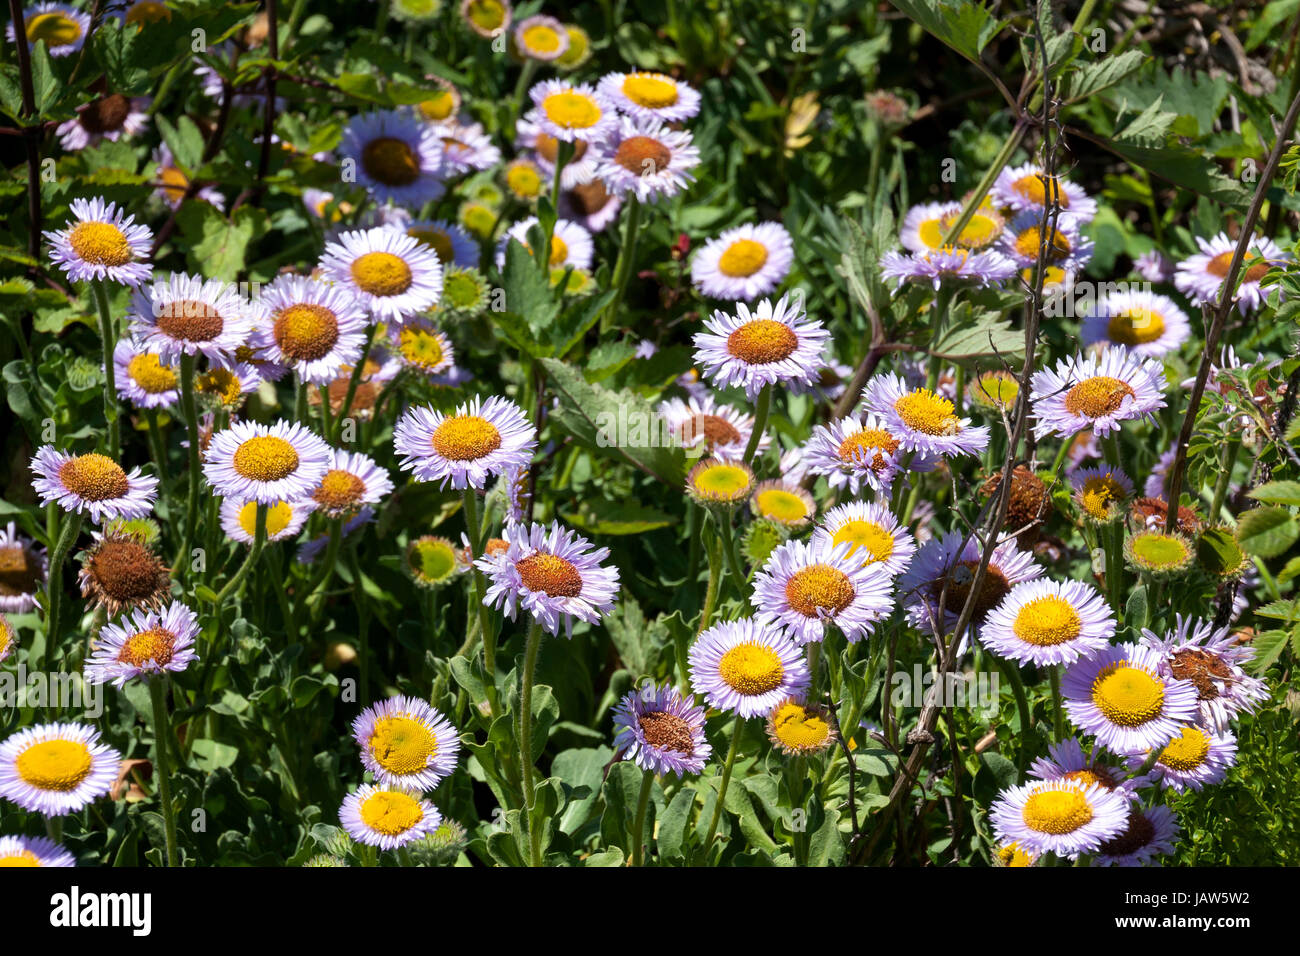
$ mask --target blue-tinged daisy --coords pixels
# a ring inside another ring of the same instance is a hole
[[[119,396],[140,409],[165,408],[176,404],[179,400],[179,370],[174,366],[162,363],[156,353],[142,347],[128,336],[118,340],[114,348],[115,386]]]
[[[1153,249],[1138,256],[1133,262],[1133,271],[1149,282],[1156,283],[1168,282],[1173,276],[1175,271],[1173,262],[1157,249]]]
[[[753,416],[716,399],[712,393],[706,392],[699,397],[689,397],[685,400],[675,398],[660,403],[657,410],[672,434],[688,449],[701,448],[705,453],[722,457],[740,457],[748,445],[755,423]],[[770,446],[770,437],[765,434],[760,438],[758,448],[760,454]]]
[[[814,381],[831,334],[820,321],[808,318],[801,305],[790,302],[786,295],[774,303],[765,298],[752,310],[743,302],[737,302],[735,315],[719,310],[704,322],[705,331],[694,334],[695,361],[703,367],[704,374],[719,389],[735,385],[742,388],[752,402],[764,387],[796,381],[809,385]]]
[[[38,812],[47,817],[55,817],[78,811],[109,791],[117,779],[121,753],[99,741],[99,731],[90,725],[69,722],[41,724],[18,731],[0,743],[0,795],[25,810]]]
[[[521,604],[551,635],[558,635],[562,624],[567,637],[571,637],[575,618],[594,624],[612,610],[619,588],[619,570],[603,563],[610,557],[608,548],[591,549],[591,541],[553,521],[549,528],[540,524],[507,526],[502,533],[508,547],[504,551],[478,559],[474,564],[488,576],[489,587],[483,603],[501,609],[513,621]]]
[[[19,835],[0,837],[0,868],[19,867],[75,867],[75,859],[72,854],[47,837],[31,837]]]
[[[397,849],[429,835],[442,824],[441,814],[431,803],[421,797],[418,790],[397,786],[376,786],[364,784],[344,798],[339,812],[340,822],[352,839],[362,844],[386,850]]]
[[[590,233],[579,224],[559,218],[555,223],[548,254],[548,267],[553,270],[563,270],[571,267],[577,270],[588,270],[591,266],[594,249]],[[499,242],[495,260],[499,268],[504,268],[507,248],[510,241],[517,241],[531,252],[528,242],[528,231],[538,224],[537,217],[533,216],[512,225]]]
[[[1076,184],[1059,176],[1047,176],[1037,164],[1031,163],[1005,169],[998,176],[991,191],[993,199],[1002,206],[1017,212],[1029,211],[1041,218],[1045,206],[1054,202],[1059,205],[1061,218],[1071,217],[1081,222],[1089,221],[1096,216],[1097,204],[1083,189]]]
[[[1055,368],[1036,371],[1031,380],[1031,400],[1036,421],[1034,431],[1039,440],[1052,434],[1068,439],[1085,428],[1102,438],[1119,429],[1121,422],[1144,417],[1152,418],[1166,404],[1163,395],[1165,380],[1162,364],[1153,359],[1142,359],[1120,346],[1106,349],[1101,355],[1079,355],[1059,361]]]
[[[45,232],[45,237],[51,244],[51,259],[74,281],[105,280],[136,287],[151,278],[153,267],[149,260],[152,232],[114,204],[97,197],[93,199],[72,199],[71,208],[75,221],[68,223],[62,230]]]
[[[312,513],[312,503],[306,500],[291,502],[280,500],[266,505],[266,542],[271,543],[296,537]],[[229,539],[247,545],[255,543],[258,501],[242,501],[237,498],[223,498],[220,507],[220,521],[222,529]]]
[[[613,104],[589,84],[553,79],[536,84],[528,93],[534,106],[525,117],[555,139],[571,143],[579,139],[592,143],[602,140],[617,128],[618,116]]]
[[[276,277],[261,293],[260,303],[267,315],[255,334],[254,345],[264,360],[293,371],[301,383],[326,384],[338,376],[341,365],[353,365],[359,358],[365,343],[367,318],[363,305],[347,286],[287,274]]]
[[[1099,524],[1108,524],[1123,517],[1128,503],[1134,492],[1133,482],[1120,468],[1110,466],[1079,468],[1070,475],[1072,498],[1085,520]]]
[[[52,57],[64,57],[80,50],[91,30],[91,18],[85,13],[66,4],[42,1],[35,6],[23,11],[24,33],[29,46],[44,41],[48,54]],[[16,43],[16,33],[14,25],[11,21],[6,27],[6,36],[10,43]]]
[[[817,509],[813,497],[800,486],[782,479],[761,481],[755,488],[750,501],[751,510],[756,517],[765,519],[791,531],[798,530],[808,526],[816,514]]]
[[[1097,755],[1090,757],[1085,753],[1079,738],[1069,737],[1055,743],[1049,744],[1047,757],[1036,758],[1031,765],[1029,773],[1032,778],[1045,781],[1066,780],[1085,785],[1097,785],[1134,801],[1138,799],[1137,789],[1131,779],[1125,777],[1125,771],[1120,767],[1106,762]]]
[[[1047,228],[1052,230],[1051,234],[1044,242],[1044,229],[1040,212],[1023,212],[1008,224],[1000,239],[1000,251],[1016,265],[1027,282],[1031,280],[1033,268],[1037,266],[1040,245],[1046,245],[1044,287],[1061,284],[1070,285],[1091,259],[1094,249],[1093,243],[1081,233],[1079,220],[1064,216],[1060,217],[1054,227],[1049,221]]]
[[[1178,349],[1190,337],[1191,329],[1187,315],[1168,297],[1141,290],[1112,293],[1095,302],[1082,319],[1081,336],[1084,345],[1100,344],[1125,346],[1133,354],[1142,358],[1156,358]]]
[[[1177,263],[1174,286],[1199,305],[1217,305],[1238,243],[1222,232],[1209,239],[1195,238],[1200,251]],[[1269,238],[1256,237],[1244,257],[1238,273],[1238,285],[1232,297],[1243,317],[1258,308],[1268,296],[1260,284],[1270,268],[1290,261],[1291,257]]]
[[[370,192],[378,204],[389,202],[411,208],[418,208],[441,197],[445,191],[443,180],[445,172],[441,142],[432,126],[422,122],[412,110],[387,110],[356,115],[344,129],[340,149],[345,167],[354,170],[356,181]]]
[[[569,42],[568,34],[561,22],[552,17],[544,15],[534,15],[519,21],[514,28],[513,37],[515,47],[521,55],[529,59],[545,62],[555,61],[567,51]]]
[[[29,465],[35,476],[33,487],[45,505],[56,501],[64,511],[88,513],[96,524],[118,518],[144,518],[152,512],[158,485],[158,478],[143,475],[138,466],[128,473],[113,459],[98,453],[77,455],[57,450],[50,444],[39,448]]]
[[[1242,666],[1254,658],[1255,650],[1250,645],[1238,643],[1226,627],[1216,628],[1211,621],[1176,614],[1175,628],[1162,636],[1144,628],[1140,642],[1159,654],[1161,670],[1174,679],[1191,681],[1197,691],[1199,725],[1214,732],[1223,732],[1228,728],[1230,721],[1243,711],[1254,712],[1256,706],[1270,698],[1265,682],[1246,673]]]
[[[903,573],[909,566],[916,549],[914,538],[885,504],[851,501],[836,506],[826,513],[814,534],[814,539],[821,539],[833,548],[845,545],[849,546],[848,557],[863,564],[880,566],[892,577]]]
[[[674,774],[681,778],[688,774],[700,773],[713,752],[705,736],[705,710],[686,699],[673,686],[647,686],[626,693],[614,711],[614,746],[624,759],[633,761],[638,767],[659,775]]]
[[[708,705],[719,710],[733,712],[745,718],[768,715],[782,700],[805,693],[810,681],[809,671],[802,649],[781,628],[762,625],[751,618],[716,624],[701,633],[691,647],[688,656],[692,690],[704,697]]]
[[[727,230],[703,246],[694,256],[691,266],[692,284],[704,295],[712,298],[747,302],[772,292],[784,281],[794,260],[792,239],[786,229],[777,222],[764,222],[756,224],[744,224]]]
[[[1005,843],[1014,842],[1034,853],[1050,853],[1074,860],[1082,853],[1093,853],[1106,841],[1122,833],[1127,825],[1130,800],[1096,784],[1086,784],[1069,780],[1033,781],[1003,790],[990,809],[989,816],[998,839]]]
[[[394,449],[402,457],[401,470],[410,470],[418,481],[435,481],[444,486],[448,483],[457,490],[469,487],[482,490],[488,477],[502,474],[510,467],[528,464],[536,447],[536,429],[517,405],[499,396],[492,396],[485,402],[477,396],[449,415],[429,407],[417,407],[404,412],[394,427]]]
[[[950,244],[944,243],[944,238],[960,217],[963,206],[960,202],[920,204],[911,208],[904,217],[900,233],[900,241],[905,248],[914,253],[934,252],[950,245],[970,250],[983,250],[996,242],[1005,224],[1003,218],[989,206],[978,207],[960,235]]]
[[[436,305],[441,295],[443,268],[435,252],[417,239],[391,227],[379,226],[368,230],[343,232],[336,241],[326,244],[320,263],[324,278],[349,288],[376,321],[399,323]]]
[[[920,471],[932,469],[934,462],[925,456],[909,456],[900,450],[901,444],[897,434],[875,415],[869,412],[862,415],[854,415],[815,427],[809,440],[802,450],[803,464],[809,473],[824,476],[832,488],[845,488],[855,496],[864,487],[882,495],[888,494],[896,477],[907,468]]]
[[[306,498],[325,475],[331,458],[331,451],[324,441],[300,423],[281,420],[270,426],[261,423],[242,421],[214,434],[206,451],[203,468],[205,477],[217,495],[270,505],[278,501],[298,502]]]
[[[1059,582],[1041,578],[1016,585],[997,607],[990,611],[979,632],[980,642],[998,655],[1020,663],[1041,666],[1072,663],[1081,657],[1089,657],[1108,646],[1115,632],[1116,622],[1104,597],[1088,584],[1078,581]]]
[[[429,220],[401,217],[391,225],[400,229],[436,254],[444,270],[444,279],[448,269],[453,266],[464,268],[477,268],[479,261],[479,251],[477,243],[459,224],[444,220]]]
[[[952,401],[936,394],[925,387],[911,388],[895,373],[873,375],[865,390],[863,398],[865,407],[879,417],[888,431],[896,437],[902,449],[926,457],[978,455],[988,446],[990,432],[987,426],[972,426],[969,418],[962,418],[957,415]]]
[[[509,0],[462,0],[459,8],[462,19],[475,33],[486,39],[492,39],[508,30],[513,18],[513,9]]]
[[[701,104],[701,94],[688,84],[662,73],[643,71],[634,71],[625,73],[611,72],[601,78],[597,87],[621,112],[630,117],[659,120],[665,123],[680,123],[697,115]]]
[[[1158,857],[1173,854],[1179,835],[1180,829],[1173,811],[1165,805],[1155,805],[1144,809],[1135,803],[1130,806],[1127,828],[1121,833],[1105,841],[1098,847],[1092,860],[1094,866],[1136,867],[1150,863]]]
[[[46,549],[33,540],[19,533],[14,522],[10,521],[0,531],[0,612],[15,614],[28,613],[37,607],[36,594],[45,588],[48,569],[48,557]]]
[[[506,522],[518,524],[530,520],[532,512],[532,482],[530,466],[513,466],[498,478],[498,485],[506,502]]]
[[[891,576],[884,567],[849,557],[852,547],[848,542],[836,546],[822,537],[808,541],[790,540],[774,549],[765,566],[756,574],[750,601],[757,611],[757,619],[762,625],[783,629],[798,645],[822,641],[829,626],[837,627],[851,643],[870,636],[877,622],[887,617],[894,607]]]
[[[912,626],[927,634],[952,627],[956,622],[969,596],[982,556],[982,546],[973,535],[968,538],[960,531],[953,531],[924,543],[917,551],[909,567],[898,579],[898,592]],[[1034,562],[1032,554],[1017,549],[1015,537],[1008,537],[994,548],[975,600],[972,624],[979,626],[989,613],[1002,602],[1016,585],[1042,576],[1044,570]]]
[[[900,287],[905,282],[928,284],[937,290],[945,283],[981,287],[999,285],[1015,275],[1016,266],[1008,257],[994,250],[974,251],[944,245],[938,249],[906,255],[894,250],[885,253],[880,260],[881,278],[895,280]]]
[[[96,98],[78,109],[75,117],[60,124],[55,132],[64,151],[75,152],[104,141],[113,142],[136,135],[147,125],[148,117],[147,111],[152,101],[150,97],[129,98],[119,93],[110,93]]]
[[[304,542],[299,546],[295,559],[299,564],[311,564],[327,549],[330,536],[327,531]],[[375,518],[375,510],[369,506],[364,506],[357,513],[343,524],[340,535],[344,539],[365,525],[373,522]]]
[[[376,505],[392,492],[393,484],[387,470],[366,455],[333,448],[326,473],[311,494],[311,500],[319,512],[331,518],[350,516],[363,506]]]
[[[1196,687],[1191,681],[1173,679],[1160,672],[1161,657],[1154,651],[1138,644],[1122,644],[1103,649],[1094,657],[1081,659],[1066,669],[1061,682],[1065,708],[1072,722],[1084,732],[1095,735],[1099,744],[1121,755],[1144,753],[1154,748],[1162,747],[1178,734],[1182,726],[1197,717]]]
[[[1205,786],[1220,782],[1236,762],[1237,739],[1230,731],[1216,733],[1192,724],[1186,724],[1161,748],[1159,755],[1143,779],[1143,783],[1158,782],[1163,789],[1169,789],[1180,793],[1187,789],[1200,790]],[[1149,756],[1148,752],[1130,755],[1128,763],[1131,770],[1139,770]]]
[[[235,286],[219,280],[205,280],[201,276],[173,273],[165,280],[158,280],[137,290],[133,298],[130,319],[131,332],[141,346],[155,352],[161,361],[170,364],[175,362],[184,354],[201,355],[217,363],[247,342],[254,328],[258,313]]]
[[[92,645],[90,654],[85,664],[85,680],[91,684],[112,683],[120,688],[134,678],[181,672],[197,658],[193,643],[200,629],[197,616],[193,610],[178,602],[174,602],[159,611],[137,610],[115,623],[104,624]]]
[[[362,764],[384,785],[410,787],[419,791],[430,791],[455,770],[461,744],[456,730],[445,716],[422,699],[404,696],[395,696],[365,709],[352,723],[353,738],[360,748]]]
[[[641,202],[654,203],[663,198],[671,198],[687,188],[694,178],[691,171],[700,163],[700,155],[688,131],[668,129],[657,119],[635,119],[623,116],[615,129],[599,146],[596,173],[602,180],[611,194],[619,196],[634,195]]]
[[[501,150],[494,144],[480,123],[464,123],[454,117],[434,124],[432,128],[441,145],[444,176],[457,176],[489,169],[501,161]]]

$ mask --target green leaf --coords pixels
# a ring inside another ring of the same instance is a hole
[[[670,526],[678,521],[675,516],[630,501],[612,502],[602,498],[582,499],[579,512],[563,512],[564,519],[578,529],[590,534],[607,535],[621,535],[642,534],[648,531]]]
[[[188,245],[187,258],[194,270],[210,278],[231,281],[237,279],[245,267],[246,255],[251,242],[268,231],[269,219],[266,212],[250,205],[241,206],[229,221],[213,206],[203,201],[188,201],[182,207],[177,218],[181,235]]]
[[[697,797],[693,788],[683,788],[674,797],[659,820],[657,846],[660,860],[667,863],[678,863],[684,860],[684,844],[692,808]]]
[[[979,359],[995,358],[1018,359],[1024,355],[1024,333],[1011,327],[1008,321],[984,310],[976,310],[967,302],[953,308],[950,315],[951,324],[940,339],[931,348],[931,354],[940,358],[967,364]]]
[[[1245,669],[1255,674],[1261,674],[1278,659],[1281,653],[1291,639],[1291,632],[1284,630],[1272,630],[1261,632],[1256,634],[1250,646],[1255,650],[1256,656],[1244,664]]]
[[[1098,62],[1081,66],[1065,78],[1059,90],[1061,96],[1068,101],[1082,100],[1121,81],[1139,69],[1148,59],[1146,54],[1137,50],[1128,50],[1116,56],[1107,56]]]
[[[1281,507],[1273,506],[1246,511],[1240,516],[1236,533],[1238,542],[1245,551],[1253,555],[1266,558],[1274,557],[1283,553],[1300,537],[1300,526],[1292,513]]]
[[[1248,492],[1248,496],[1260,501],[1273,504],[1291,505],[1300,506],[1300,482],[1285,480],[1268,482],[1255,488]]]
[[[1203,532],[1199,537],[1197,543],[1197,554],[1200,565],[1209,573],[1217,577],[1231,576],[1237,574],[1242,568],[1247,559],[1245,552],[1237,541],[1233,532],[1224,528],[1212,528]]]
[[[982,4],[968,0],[891,0],[893,5],[947,45],[973,61],[978,61],[982,50],[1002,28],[1002,24]]]

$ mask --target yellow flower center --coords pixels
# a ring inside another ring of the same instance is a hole
[[[1048,200],[1047,190],[1050,185],[1055,198],[1062,209],[1069,209],[1069,198],[1056,177],[1046,176],[1036,170],[1016,180],[1013,184],[1013,189],[1031,202],[1037,205],[1045,205]]]
[[[749,239],[738,239],[730,244],[718,259],[718,268],[724,274],[731,277],[748,277],[753,275],[765,265],[769,255],[768,249],[762,243]]]
[[[1080,635],[1082,623],[1076,610],[1071,603],[1055,595],[1049,595],[1028,602],[1021,608],[1013,622],[1012,629],[1018,639],[1032,645],[1043,647],[1059,645],[1075,639]]]
[[[220,335],[224,327],[224,319],[218,310],[206,303],[195,300],[176,300],[162,304],[156,319],[157,328],[171,339],[186,342],[208,342]]]
[[[568,260],[569,252],[568,247],[564,240],[558,235],[553,235],[550,241],[548,263],[549,266],[553,268],[559,266]]]
[[[38,588],[41,576],[38,565],[24,545],[17,544],[0,547],[0,595],[13,596],[32,593]]]
[[[333,311],[321,305],[308,303],[298,303],[281,310],[275,319],[273,333],[276,343],[285,356],[295,361],[313,361],[324,357],[333,349],[338,339],[338,319]]]
[[[880,429],[864,429],[844,437],[838,449],[838,457],[847,464],[867,465],[874,471],[878,471],[885,467],[887,463],[882,451],[889,455],[896,454],[900,442],[888,432]]]
[[[445,264],[452,262],[454,255],[454,248],[451,238],[445,231],[429,227],[412,227],[407,229],[407,234],[435,252],[441,262]]]
[[[1270,260],[1264,259],[1249,251],[1243,255],[1243,267],[1251,260],[1259,260],[1252,266],[1246,266],[1242,282],[1257,282],[1265,276],[1271,266]],[[1215,256],[1206,266],[1207,272],[1221,279],[1226,279],[1234,253],[1230,251]]]
[[[369,748],[374,759],[384,770],[397,775],[415,774],[425,769],[431,757],[436,755],[438,747],[437,737],[421,722],[408,716],[394,715],[376,719],[369,743]]]
[[[299,465],[299,455],[291,443],[277,436],[267,435],[250,437],[237,448],[233,456],[233,468],[242,477],[261,482],[278,481],[293,473]]]
[[[127,373],[141,389],[150,394],[159,394],[173,390],[177,387],[178,381],[177,374],[172,367],[162,365],[157,355],[150,353],[141,353],[132,357],[127,364]]]
[[[420,160],[414,149],[405,141],[392,137],[379,137],[366,144],[362,151],[361,164],[368,176],[386,186],[407,186],[415,182],[420,176]]]
[[[799,340],[794,331],[784,324],[772,319],[754,319],[739,327],[729,334],[727,345],[728,353],[751,365],[769,364],[787,359],[798,348]]]
[[[1017,843],[1014,842],[998,849],[998,858],[1004,867],[1032,867],[1035,859]]]
[[[824,715],[819,711],[809,709],[795,701],[786,701],[775,710],[771,717],[771,726],[773,734],[786,749],[793,751],[805,751],[819,748],[828,741],[830,734],[830,726]]]
[[[151,23],[171,20],[171,14],[165,4],[151,0],[141,0],[128,10],[125,17],[127,23],[141,26],[145,23]]]
[[[1009,375],[1001,373],[990,373],[980,377],[973,389],[973,398],[982,404],[997,408],[1008,408],[1014,405],[1019,393],[1019,383]]]
[[[862,556],[864,565],[887,560],[893,553],[895,541],[893,534],[877,523],[865,520],[849,520],[837,529],[832,537],[833,545],[837,546],[846,542],[850,543],[849,556],[861,549],[864,552]]]
[[[398,791],[376,791],[361,803],[359,813],[363,822],[369,829],[387,836],[396,836],[408,831],[423,820],[424,814],[419,801],[408,794]]]
[[[719,675],[728,686],[743,696],[755,696],[770,692],[781,686],[784,676],[784,667],[778,654],[770,646],[751,643],[742,643],[728,650],[719,661]]]
[[[1183,727],[1180,736],[1174,738],[1164,747],[1158,759],[1160,763],[1176,771],[1189,772],[1194,770],[1204,762],[1210,751],[1210,740],[1208,735],[1199,728],[1189,725]]]
[[[1039,226],[1035,225],[1027,228],[1018,235],[1015,241],[1015,249],[1022,258],[1036,260],[1041,242],[1041,232]],[[1058,262],[1066,258],[1071,250],[1071,243],[1067,236],[1059,230],[1054,229],[1047,247],[1047,262]]]
[[[432,447],[442,458],[453,461],[473,461],[484,457],[499,448],[502,442],[501,434],[494,424],[479,416],[464,415],[445,418],[435,430],[431,438]]]
[[[1162,316],[1153,310],[1123,312],[1110,317],[1107,328],[1108,337],[1111,341],[1128,346],[1133,346],[1152,342],[1160,338],[1164,333],[1166,326]]]
[[[496,223],[496,214],[492,209],[480,203],[467,203],[460,208],[459,215],[460,222],[471,233],[481,239],[486,239],[491,233]]]
[[[456,557],[453,547],[443,538],[425,537],[413,542],[408,554],[408,559],[413,573],[422,580],[430,582],[442,581],[452,574],[456,566]]]
[[[48,49],[73,43],[81,37],[82,31],[77,21],[61,13],[50,12],[38,14],[26,20],[26,32],[28,40],[31,44],[44,40]]]
[[[799,495],[779,488],[770,488],[762,491],[756,496],[758,507],[763,516],[783,523],[792,523],[804,520],[809,516],[807,504]]]
[[[507,169],[506,176],[507,186],[518,196],[522,198],[533,198],[540,194],[542,185],[542,180],[539,172],[536,167],[526,162],[514,164]]]
[[[1084,483],[1080,495],[1081,508],[1091,517],[1098,520],[1108,520],[1112,515],[1115,507],[1125,499],[1124,488],[1110,473],[1088,478]]]
[[[1165,695],[1164,684],[1146,671],[1123,662],[1109,664],[1100,672],[1092,684],[1091,695],[1094,704],[1107,720],[1121,727],[1137,727],[1159,717],[1163,711]]]
[[[445,352],[441,338],[437,335],[424,329],[407,327],[401,331],[399,341],[399,352],[411,364],[427,370],[437,370],[445,364]]]
[[[95,502],[119,498],[127,494],[129,487],[127,476],[121,467],[111,459],[97,452],[71,458],[62,465],[58,474],[61,484],[84,500]]]
[[[566,129],[587,129],[599,122],[602,117],[602,110],[591,97],[572,90],[566,90],[549,95],[543,100],[542,107],[549,120],[557,126]],[[553,37],[557,34],[547,29]]]
[[[750,474],[739,466],[723,464],[715,464],[702,469],[696,475],[693,482],[696,491],[704,497],[719,501],[733,501],[741,499],[749,493],[751,482]]]
[[[160,666],[166,666],[172,659],[176,636],[173,632],[157,626],[130,636],[123,644],[118,653],[118,661],[138,667],[151,662]]]
[[[364,494],[366,489],[364,482],[353,473],[340,469],[334,469],[327,472],[320,485],[313,493],[313,499],[329,511],[336,512],[349,508],[356,504]]]
[[[849,578],[841,570],[822,564],[817,564],[797,570],[788,580],[785,587],[785,595],[792,609],[809,618],[820,618],[827,613],[837,613],[845,609],[853,600],[855,592]]]
[[[572,562],[554,555],[537,552],[521,559],[514,565],[523,584],[531,591],[545,593],[551,597],[578,597],[582,592],[583,581],[580,573]]]
[[[506,8],[499,0],[471,0],[465,10],[466,14],[472,23],[482,30],[488,32],[501,29],[505,22]]]
[[[369,294],[381,297],[395,296],[406,292],[412,284],[413,274],[408,264],[399,256],[386,252],[369,252],[358,257],[351,265],[351,273],[359,288]]]
[[[281,501],[268,506],[266,520],[266,534],[268,539],[272,539],[284,532],[289,525],[293,517],[293,508],[286,502]],[[256,519],[257,505],[256,501],[249,501],[242,506],[238,516],[240,527],[251,537],[256,536]]]
[[[952,402],[935,394],[927,389],[918,389],[901,397],[894,403],[894,407],[904,424],[914,431],[933,436],[950,436],[961,432],[960,419],[956,416],[954,406]]]
[[[76,740],[56,739],[34,744],[26,749],[16,758],[15,767],[23,781],[36,789],[45,791],[68,792],[74,791],[91,773],[93,765],[92,755],[86,745]]]
[[[642,176],[653,175],[669,166],[671,162],[672,153],[664,144],[653,138],[646,136],[633,136],[622,140],[613,157],[614,162],[635,175]]]
[[[1136,397],[1134,389],[1124,381],[1108,376],[1094,376],[1075,385],[1065,394],[1064,405],[1069,413],[1094,419],[1118,411],[1122,406],[1126,398]]]
[[[451,92],[444,90],[435,93],[428,99],[421,102],[418,107],[421,113],[426,119],[436,122],[446,119],[454,113],[457,105],[456,98]]]
[[[162,183],[161,188],[169,202],[173,204],[181,202],[184,198],[189,185],[189,178],[179,168],[172,166],[159,168],[158,176]]]
[[[1149,531],[1134,536],[1130,542],[1130,547],[1135,558],[1148,568],[1154,570],[1179,567],[1190,559],[1190,552],[1186,543],[1178,537],[1154,531]]]
[[[0,868],[38,867],[41,865],[38,858],[30,851],[24,849],[5,856],[0,856]]]
[[[1050,789],[1033,793],[1027,800],[1022,812],[1023,822],[1031,829],[1038,832],[1055,835],[1062,835],[1074,832],[1091,821],[1093,817],[1093,809],[1085,795],[1072,789]]]
[[[535,24],[525,29],[522,34],[523,44],[527,52],[545,54],[555,53],[560,47],[561,39],[559,33],[550,26],[543,24]]]
[[[94,265],[114,267],[125,265],[132,260],[132,253],[125,233],[115,225],[105,222],[87,221],[80,223],[70,231],[68,239],[71,248],[82,261]]]
[[[622,85],[622,93],[635,104],[650,109],[662,109],[676,104],[679,97],[677,85],[671,78],[659,73],[631,73],[626,76]]]
[[[219,401],[226,405],[235,405],[243,394],[243,384],[238,376],[233,370],[219,366],[213,368],[197,377],[197,386],[200,393],[213,396]]]

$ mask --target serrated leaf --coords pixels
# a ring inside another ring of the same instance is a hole
[[[1242,514],[1239,518],[1236,536],[1241,547],[1250,554],[1266,558],[1274,557],[1283,553],[1300,537],[1300,525],[1292,513],[1281,507],[1274,506],[1252,509]]]
[[[1300,506],[1300,482],[1285,480],[1269,482],[1255,488],[1248,492],[1248,496],[1257,500],[1271,504],[1292,505]]]

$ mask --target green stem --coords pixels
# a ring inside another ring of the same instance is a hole
[[[601,321],[601,331],[606,331],[613,326],[615,318],[624,298],[631,271],[635,260],[641,211],[641,205],[635,195],[629,195],[622,242],[616,265],[613,282],[614,296],[605,311]]]
[[[957,220],[949,229],[943,240],[945,245],[952,244],[969,223],[976,210],[987,194],[1003,168],[1007,165],[1026,134],[1028,127],[1022,123],[1017,124],[981,180],[970,194]]]
[[[108,428],[108,455],[116,460],[120,452],[120,426],[115,381],[115,369],[113,351],[116,342],[116,338],[106,290],[102,281],[93,279],[90,283],[99,314],[105,378],[103,395],[104,413]]]
[[[481,570],[476,566],[472,568],[473,584],[471,599],[476,606],[483,646],[485,679],[484,684],[489,706],[489,717],[494,720],[499,710],[496,682],[496,651],[490,611],[486,603],[486,580]],[[465,519],[469,536],[472,559],[476,560],[482,556],[482,530],[478,513],[477,492],[473,487],[464,490]]]
[[[696,637],[709,626],[718,596],[722,565],[722,558],[719,552],[719,541],[715,538],[707,545],[707,556],[709,564],[709,575],[704,604]],[[686,674],[681,677],[686,680]]]
[[[1032,728],[1032,717],[1025,690],[1020,674],[1018,664],[995,655],[994,659],[1004,676],[1011,685],[1019,713],[1021,726],[1020,734],[1023,738],[1027,736]],[[1017,760],[1018,782],[1023,782],[1025,775],[1025,765],[1031,748],[1026,745],[1018,748]]]
[[[638,867],[643,866],[644,847],[643,838],[646,814],[651,794],[654,777],[653,771],[646,769],[643,775],[634,822],[630,835],[632,858],[632,865]]]
[[[764,386],[759,395],[757,400],[753,430],[745,450],[743,458],[746,465],[752,463],[760,441],[766,426],[770,410],[772,385],[768,384]]]
[[[177,854],[177,832],[174,805],[171,786],[167,737],[171,732],[165,701],[166,677],[152,677],[148,681],[152,705],[155,737],[156,763],[155,771],[158,779],[158,792],[162,808],[164,822],[167,866],[174,867],[178,865]]]
[[[195,356],[185,352],[181,358],[181,409],[188,436],[188,481],[185,530],[186,538],[182,543],[174,565],[179,565],[181,556],[186,552],[186,542],[192,545],[198,541],[198,515],[200,472],[200,433],[194,395],[195,367]]]
[[[1054,708],[1054,735],[1057,742],[1061,741],[1065,738],[1064,719],[1060,679],[1060,665],[1051,665],[1049,669],[1049,676]]]
[[[219,606],[241,586],[260,556],[266,542],[267,532],[267,520],[268,506],[258,502],[256,510],[254,541],[245,560],[236,573],[219,592],[215,602]]]
[[[366,341],[361,354],[352,370],[344,400],[341,405],[332,438],[334,444],[338,444],[344,422],[348,419],[356,391],[359,385],[367,359],[372,348],[379,326],[378,322],[370,327]]]
[[[521,677],[519,724],[520,728],[519,747],[523,792],[528,824],[531,866],[539,868],[542,864],[540,841],[540,829],[533,815],[535,802],[532,748],[532,694],[537,659],[540,647],[542,626],[539,619],[532,618],[527,636],[524,667]]]
[[[1229,441],[1225,446],[1222,457],[1221,470],[1217,480],[1209,513],[1211,523],[1218,523],[1235,464],[1241,449],[1241,443],[1237,441]]]
[[[79,512],[66,512],[63,518],[64,523],[53,551],[49,556],[46,587],[48,614],[44,659],[49,660],[53,649],[60,636],[63,597],[62,578],[62,567],[79,533],[84,516]]]
[[[1114,521],[1105,531],[1106,584],[1110,602],[1117,616],[1122,617],[1124,606],[1123,582],[1124,574],[1123,544],[1124,540],[1124,525],[1122,521]],[[1102,441],[1105,459],[1115,469],[1121,466],[1117,432],[1112,430]],[[1176,503],[1169,506],[1176,509]]]
[[[715,838],[738,750],[739,741],[743,722],[742,716],[738,712],[733,723],[731,740],[716,801],[712,814],[706,838],[703,845],[703,850],[706,855],[706,860]]]

